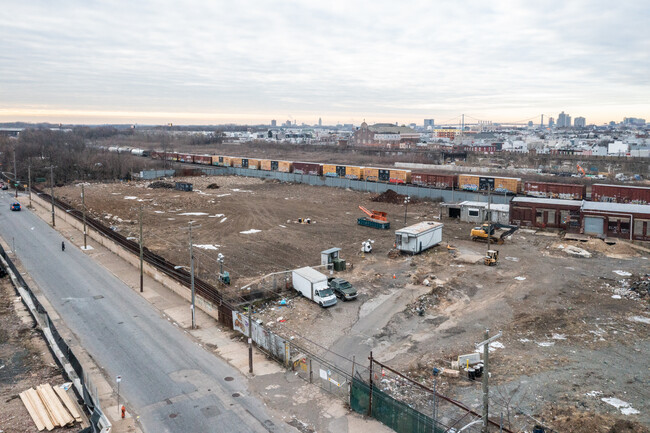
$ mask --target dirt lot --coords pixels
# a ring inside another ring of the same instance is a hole
[[[0,280],[0,430],[7,433],[39,432],[19,397],[19,393],[31,387],[35,387],[41,384],[49,383],[53,386],[64,383],[65,379],[50,352],[41,334],[35,329],[33,319],[16,294],[7,276]],[[75,426],[55,429],[54,431],[79,431],[79,423]]]
[[[326,347],[346,357],[364,361],[371,349],[376,358],[431,385],[431,367],[449,367],[459,354],[472,353],[486,328],[504,335],[491,349],[492,398],[495,411],[512,412],[512,426],[532,420],[515,412],[522,411],[561,431],[648,431],[650,402],[647,360],[650,356],[649,298],[631,289],[649,269],[649,253],[622,242],[611,246],[600,240],[566,241],[556,233],[520,230],[498,247],[501,262],[495,267],[486,267],[480,262],[487,245],[469,240],[470,224],[444,218],[443,243],[417,256],[389,255],[394,241],[394,229],[403,226],[404,205],[371,202],[373,195],[341,189],[288,184],[240,177],[205,177],[185,179],[194,183],[194,192],[147,188],[148,182],[86,186],[86,203],[90,212],[128,236],[138,237],[138,208],[143,205],[145,245],[179,264],[188,265],[188,221],[196,221],[193,236],[197,251],[199,276],[213,281],[217,271],[216,254],[223,253],[233,280],[231,291],[268,273],[320,263],[319,251],[335,246],[342,247],[342,257],[354,266],[342,275],[358,288],[359,298],[324,310],[291,292],[286,292],[287,307],[272,302],[257,308],[256,315],[279,333],[298,339],[315,351]],[[441,390],[476,408],[480,401],[480,386],[465,379],[443,378]],[[356,225],[360,206],[388,212],[392,230],[380,231]],[[408,223],[439,218],[438,204],[423,202],[408,205]],[[80,206],[80,186],[59,187],[56,194]],[[360,255],[361,242],[369,238],[375,240],[373,254]],[[311,224],[298,224],[298,218],[311,218]],[[218,189],[206,188],[216,182]]]

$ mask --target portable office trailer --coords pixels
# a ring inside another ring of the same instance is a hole
[[[411,226],[396,230],[396,239],[395,246],[401,251],[408,252],[412,254],[417,254],[431,247],[436,245],[442,241],[442,233],[443,223],[428,221],[423,221]]]
[[[460,220],[465,222],[482,223],[488,221],[488,205],[486,202],[464,201],[459,204],[460,208]],[[508,225],[510,221],[509,215],[510,211],[510,206],[506,204],[491,204],[490,206],[491,222]]]

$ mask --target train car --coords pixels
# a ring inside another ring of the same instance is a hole
[[[431,187],[439,189],[452,189],[457,188],[458,184],[457,181],[459,176],[450,174],[430,173],[424,173],[418,172],[416,173],[412,173],[411,177],[411,181],[413,184]]]
[[[254,170],[259,170],[260,168],[260,160],[258,159],[253,159],[249,158],[248,161],[248,168]]]
[[[272,171],[271,166],[271,160],[264,159],[260,161],[260,170],[268,171]]]
[[[179,153],[178,155],[178,159],[176,159],[180,162],[187,163],[194,163],[194,155],[185,153]]]
[[[165,159],[171,161],[179,161],[179,154],[175,152],[166,152],[165,155]]]
[[[248,163],[248,159],[244,158],[237,157],[233,157],[232,159],[231,157],[231,166],[237,168],[244,168],[243,165],[243,161],[246,161],[246,167]]]
[[[552,198],[576,200],[582,200],[586,198],[586,185],[545,182],[526,181],[523,185],[523,191],[525,195],[534,197],[545,198]]]
[[[211,165],[212,163],[212,157],[209,155],[194,155],[194,163],[204,165]]]
[[[112,153],[118,153],[119,148],[115,146],[110,146],[112,147],[108,147],[108,151]]]
[[[289,161],[277,161],[277,167],[278,165],[277,171],[282,172],[290,173],[293,169],[293,163]]]
[[[151,151],[150,156],[153,159],[164,159],[164,152],[156,151]]]
[[[332,164],[323,164],[322,168],[323,170],[323,175],[329,177],[338,177],[338,175],[337,166]]]
[[[389,183],[411,183],[412,178],[412,174],[410,170],[391,169],[390,174]]]
[[[344,166],[345,168],[345,175],[341,177],[344,177],[350,179],[360,180],[364,179],[364,167],[356,166]]]
[[[381,168],[369,167],[364,167],[364,172],[363,179],[368,181],[379,182],[390,182],[390,170]]]
[[[213,155],[212,158],[212,165],[229,167],[230,165],[230,158],[225,156],[221,156]]]
[[[518,194],[521,190],[521,178],[515,178],[499,177],[476,175],[470,175],[462,174],[458,176],[458,181],[459,189],[471,191],[486,191],[490,190],[495,193]]]
[[[321,176],[323,175],[323,169],[321,164],[308,162],[293,162],[294,169],[293,173],[301,174],[305,174]]]
[[[132,148],[130,147],[119,147],[117,151],[118,153],[122,154],[127,153],[131,153]]]
[[[591,197],[592,201],[606,202],[625,203],[638,204],[645,205],[650,204],[650,187],[600,184],[593,184],[591,191]]]

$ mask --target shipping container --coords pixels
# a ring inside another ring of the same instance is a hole
[[[644,187],[617,185],[596,184],[592,185],[591,194],[592,201],[623,203],[640,204],[645,205],[650,204],[650,187]]]
[[[429,173],[412,173],[411,178],[412,183],[414,184],[433,187],[433,188],[444,189],[448,189],[457,188],[458,184],[457,183],[458,176],[449,174]]]
[[[338,177],[337,165],[327,164],[323,164],[323,174],[324,176],[333,177]]]
[[[521,190],[521,179],[519,178],[496,177],[475,175],[468,175],[462,174],[458,176],[458,184],[460,189],[472,191],[486,191],[490,190],[495,193],[518,194]]]
[[[390,170],[390,182],[393,183],[411,183],[411,171],[409,170]]]
[[[289,161],[277,161],[277,171],[282,172],[290,173],[293,169],[293,163]]]
[[[553,198],[579,200],[585,199],[586,195],[586,187],[585,185],[542,182],[526,181],[524,184],[524,194],[530,196],[544,198]]]
[[[317,163],[305,162],[293,162],[294,169],[294,173],[301,174],[305,174],[321,176],[322,174],[322,165]]]
[[[207,165],[211,165],[212,163],[212,157],[208,155],[195,155],[194,158],[194,162],[197,164]]]

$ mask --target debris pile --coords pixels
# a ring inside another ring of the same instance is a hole
[[[220,188],[218,184],[214,183],[212,183],[206,186],[207,189],[218,189]]]
[[[173,183],[161,181],[154,181],[147,186],[148,188],[157,189],[173,189],[176,187]]]
[[[650,297],[650,274],[644,274],[646,275],[641,275],[637,278],[631,281],[630,284],[629,289],[637,293],[641,298]]]
[[[390,189],[377,196],[372,198],[371,201],[375,202],[379,202],[397,204],[403,204],[405,199],[408,196],[398,194],[394,190]],[[412,204],[417,202],[416,198],[410,197],[410,203]]]

